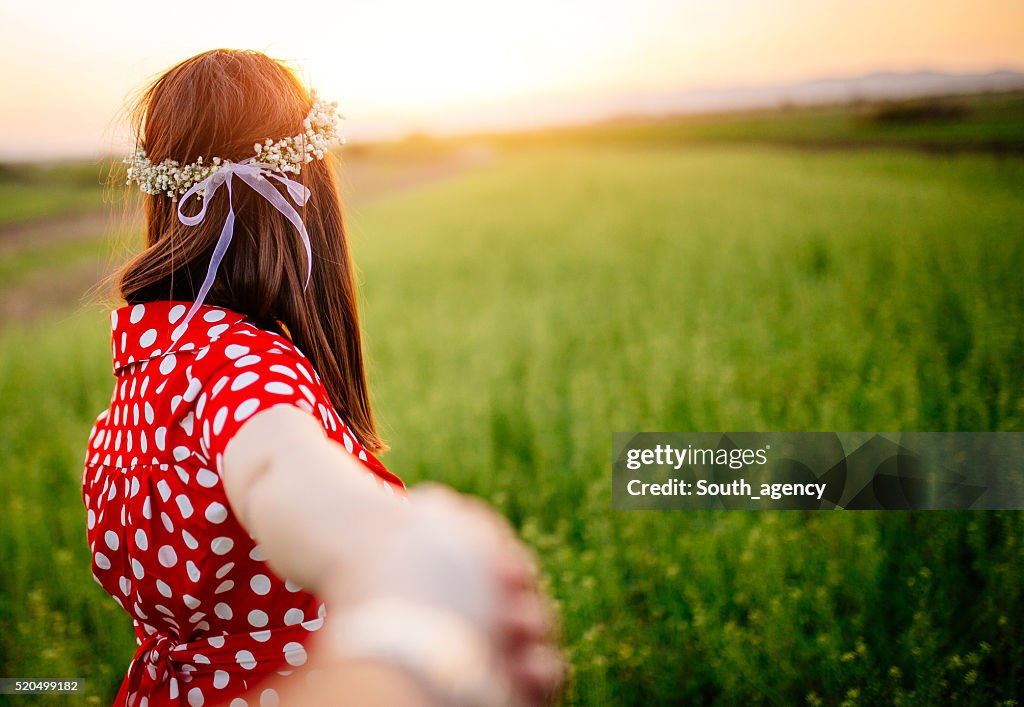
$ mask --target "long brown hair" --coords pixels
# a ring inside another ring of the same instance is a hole
[[[376,452],[386,448],[378,435],[370,405],[361,340],[354,273],[334,171],[329,158],[306,163],[296,178],[311,190],[311,197],[300,211],[312,244],[312,275],[305,293],[306,254],[299,235],[286,217],[239,180],[235,181],[233,200],[236,217],[233,239],[205,302],[245,314],[262,327],[280,332],[276,322],[283,322],[294,343],[308,358],[321,378],[337,410],[365,447]],[[310,93],[286,65],[259,52],[219,49],[202,53],[178,64],[161,75],[140,95],[131,114],[136,140],[154,164],[171,157],[181,164],[218,157],[239,161],[254,154],[254,143],[300,134],[312,102]],[[213,197],[205,221],[187,228],[177,218],[178,202],[164,195],[145,196],[145,250],[125,263],[112,277],[119,295],[129,304],[161,300],[194,301],[228,210],[228,198]]]

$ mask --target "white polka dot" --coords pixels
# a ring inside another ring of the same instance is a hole
[[[130,322],[134,324],[139,322],[143,317],[145,312],[145,308],[143,304],[136,304],[132,309],[130,313]]]
[[[160,373],[166,375],[172,372],[176,364],[176,358],[174,354],[168,354],[162,358],[159,367]]]
[[[234,419],[237,421],[243,421],[253,414],[261,402],[257,399],[248,399],[239,405],[234,414]]]
[[[230,538],[221,536],[214,539],[211,544],[211,551],[218,555],[223,555],[229,552],[233,548],[234,544],[233,540]]]
[[[220,602],[214,606],[214,613],[219,617],[226,620],[233,618],[233,612],[230,606],[224,602]]]
[[[319,617],[309,621],[302,622],[302,627],[311,632],[320,630],[324,623],[324,617]]]
[[[212,502],[207,508],[205,512],[206,519],[212,523],[218,524],[223,522],[228,517],[227,508],[222,504],[218,502]]]
[[[141,346],[147,348],[155,342],[157,334],[156,329],[150,328],[143,333],[140,337],[139,342]]]
[[[186,562],[186,570],[189,577],[193,582],[198,582],[200,578],[200,573],[196,565],[191,559]]]
[[[188,548],[194,550],[198,548],[199,544],[197,540],[186,530],[182,528],[182,537],[185,543]]]
[[[253,669],[256,665],[255,659],[252,653],[246,650],[242,650],[237,652],[235,656],[236,660],[241,667],[247,670]]]
[[[131,563],[134,576],[138,579],[142,579],[145,575],[143,566],[136,558],[132,558]]]
[[[141,486],[138,477],[133,477],[131,483],[131,490],[130,497],[134,497],[139,493]]]
[[[103,570],[107,570],[111,568],[111,563],[109,559],[101,552],[96,552],[94,557],[95,565],[99,568]]]
[[[128,596],[130,589],[130,583],[127,577],[123,576],[119,578],[119,586],[123,595]]]
[[[191,707],[201,707],[204,703],[204,698],[201,690],[199,687],[195,687],[188,691],[188,702]]]
[[[298,375],[290,368],[286,366],[279,364],[274,364],[270,366],[270,370],[276,372],[286,375],[294,380],[298,380]]]
[[[294,388],[286,383],[277,381],[267,382],[264,388],[267,392],[274,394],[290,395],[294,392]]]
[[[155,430],[154,436],[154,440],[158,449],[162,451],[165,447],[166,434],[167,430],[166,427],[160,427]]]
[[[272,688],[265,688],[260,695],[260,707],[278,707],[279,703],[279,697],[277,692]]]
[[[193,508],[189,499],[183,495],[179,495],[176,499],[178,506],[183,518],[189,518],[193,513]]]
[[[250,632],[251,637],[258,642],[267,642],[271,636],[271,632],[268,630],[264,630],[260,631]]]
[[[229,562],[216,571],[216,576],[218,579],[223,578],[235,566],[235,562]]]
[[[136,544],[140,549],[144,551],[148,549],[148,537],[143,529],[137,529],[135,535],[135,540]]]
[[[197,482],[202,486],[206,488],[211,488],[216,485],[218,477],[212,471],[202,468],[198,470],[196,477]]]
[[[250,559],[257,561],[265,561],[266,557],[264,549],[261,545],[257,544],[252,549],[249,554]]]
[[[261,356],[254,354],[250,354],[235,360],[235,366],[240,368],[256,364],[261,360]]]
[[[212,636],[207,639],[210,646],[214,648],[221,648],[225,643],[225,638],[222,636]]]
[[[238,358],[248,353],[250,349],[246,346],[237,344],[232,344],[225,346],[224,355],[233,360]]]
[[[224,688],[229,683],[229,674],[225,671],[221,670],[217,670],[214,675],[213,682],[214,687],[218,689]]]
[[[167,532],[173,532],[174,528],[171,520],[169,515],[165,512],[161,512],[160,516],[163,524]]]
[[[220,409],[214,417],[213,428],[213,433],[219,435],[223,428],[227,417],[228,409],[225,407]]]
[[[227,385],[230,380],[230,376],[223,376],[214,386],[211,392],[211,396],[215,396]]]
[[[259,375],[251,371],[246,371],[239,375],[231,384],[230,389],[233,391],[237,391],[242,389],[258,380]]]
[[[229,705],[229,707],[249,707],[247,701],[242,698],[234,698]]]
[[[197,378],[192,378],[189,383],[185,392],[182,397],[185,402],[193,402],[201,389],[201,381]]]
[[[255,574],[250,581],[250,585],[253,592],[260,595],[264,595],[268,594],[271,588],[271,583],[268,577],[262,574]]]
[[[187,434],[191,437],[193,433],[194,421],[194,416],[193,412],[189,412],[187,416],[179,423],[181,427],[185,430]]]
[[[168,320],[170,324],[174,323],[184,315],[186,311],[186,306],[178,304],[171,308],[168,313]]]
[[[207,333],[210,338],[214,338],[218,337],[225,332],[229,328],[229,324],[220,324],[210,328]]]
[[[163,581],[157,578],[156,584],[158,591],[164,596],[168,598],[172,597],[172,591],[169,585]]]
[[[196,609],[201,603],[199,599],[188,594],[183,595],[183,600],[186,606],[190,609]]]
[[[204,320],[209,323],[213,323],[222,320],[227,314],[222,310],[216,309],[212,309],[206,312],[203,317]]]
[[[267,625],[268,621],[268,615],[264,612],[260,610],[254,610],[249,612],[248,616],[248,620],[251,625],[257,628],[261,628]]]
[[[229,591],[233,588],[235,584],[233,580],[225,580],[217,587],[214,593],[217,594]]]
[[[286,579],[285,586],[288,591],[293,592],[297,592],[303,589],[303,587],[289,579]]]
[[[94,528],[95,524],[95,515],[94,511],[90,508],[87,514],[87,526],[90,530]]]
[[[306,663],[307,659],[307,655],[304,647],[300,643],[294,642],[286,643],[284,647],[285,658],[288,663],[293,666],[300,666]]]
[[[177,554],[173,547],[169,545],[163,545],[158,552],[158,558],[161,565],[168,568],[175,566],[177,562]]]
[[[171,494],[171,490],[166,480],[162,479],[157,482],[157,489],[163,501],[167,501]]]
[[[301,623],[304,617],[303,611],[297,608],[291,608],[284,614],[284,623],[289,626]]]
[[[104,539],[108,547],[112,550],[117,550],[119,546],[119,536],[114,532],[109,530],[104,533]]]

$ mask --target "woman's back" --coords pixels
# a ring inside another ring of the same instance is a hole
[[[183,330],[180,323],[191,303],[170,301],[124,306],[111,314],[113,365],[116,381],[110,407],[98,416],[89,439],[83,475],[83,499],[88,511],[88,537],[95,579],[132,616],[144,664],[132,663],[118,696],[118,705],[131,696],[147,698],[148,704],[223,702],[240,695],[274,672],[286,672],[305,663],[307,642],[324,621],[325,606],[317,597],[276,574],[266,565],[260,546],[239,523],[229,505],[221,479],[224,446],[238,428],[257,412],[278,405],[296,406],[318,417],[328,437],[341,443],[364,463],[370,477],[386,491],[404,493],[402,483],[361,447],[333,407],[325,387],[305,356],[286,337],[259,328],[241,313],[203,304]]]

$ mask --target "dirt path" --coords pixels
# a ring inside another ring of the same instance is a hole
[[[343,159],[339,185],[346,211],[350,214],[375,201],[441,181],[494,159],[493,151],[478,147],[467,147],[440,157],[425,157],[416,159],[367,157],[357,156]],[[104,273],[106,263],[96,260],[59,265],[34,272],[13,286],[6,287],[0,282],[0,327],[29,322],[41,313],[85,305],[93,299],[93,289]],[[102,210],[72,214],[21,224],[0,226],[0,258],[9,257],[21,249],[53,246],[93,237],[132,225],[131,220],[109,207]]]

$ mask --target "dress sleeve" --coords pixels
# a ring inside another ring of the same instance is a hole
[[[219,368],[207,380],[207,389],[200,394],[196,407],[196,421],[200,434],[200,446],[212,463],[218,476],[222,474],[223,452],[228,442],[242,425],[257,412],[280,405],[297,407],[313,415],[323,425],[315,411],[318,400],[315,391],[314,376],[309,363],[293,353],[276,350],[247,353],[229,361]]]

